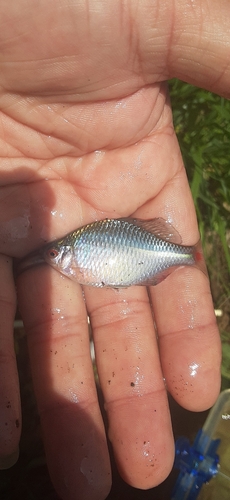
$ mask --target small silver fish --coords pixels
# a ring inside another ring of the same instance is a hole
[[[29,255],[20,262],[17,269],[18,274],[38,264],[47,263],[63,274],[83,285],[90,285],[96,287],[111,287],[115,288],[126,287],[133,285],[155,285],[163,280],[179,266],[195,266],[207,274],[200,243],[194,246],[182,246],[180,234],[171,225],[161,218],[146,220],[130,218],[121,218],[119,219],[106,219],[88,224],[70,233],[65,237],[50,243],[40,250]]]

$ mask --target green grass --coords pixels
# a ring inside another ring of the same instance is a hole
[[[196,209],[204,252],[206,257],[210,278],[213,297],[215,308],[222,311],[222,315],[218,321],[222,337],[223,355],[222,373],[223,377],[223,387],[230,386],[230,102],[212,93],[192,86],[178,80],[173,80],[169,83],[173,112],[174,124],[184,161]]]

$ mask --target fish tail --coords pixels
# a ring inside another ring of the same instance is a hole
[[[193,255],[195,263],[194,265],[197,269],[201,270],[208,278],[208,273],[206,264],[203,253],[201,241],[200,239],[195,246],[193,248]]]

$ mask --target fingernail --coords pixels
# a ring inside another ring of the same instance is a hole
[[[4,456],[0,455],[0,470],[8,469],[13,466],[17,462],[19,455],[19,450],[18,448],[15,452],[10,455]]]

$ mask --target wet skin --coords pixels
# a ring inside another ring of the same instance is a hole
[[[0,6],[1,29],[0,34],[0,104],[1,114],[0,151],[0,284],[0,467],[7,467],[15,461],[20,434],[20,404],[12,335],[16,298],[12,269],[12,258],[21,258],[38,247],[96,219],[132,216],[142,218],[162,217],[171,222],[181,235],[184,245],[195,245],[199,236],[194,208],[173,125],[166,83],[167,77],[176,76],[228,96],[230,74],[228,36],[229,2],[207,4],[168,3],[138,2],[58,2],[41,2],[36,5],[28,0],[20,0],[16,3],[3,2]],[[17,297],[27,333],[34,384],[41,420],[50,474],[59,495],[65,500],[80,499],[103,500],[107,496],[111,482],[110,465],[103,423],[97,399],[89,348],[87,312],[91,318],[99,377],[109,421],[108,436],[112,443],[119,469],[125,480],[139,488],[149,488],[161,482],[171,470],[174,448],[165,384],[175,399],[186,408],[199,411],[208,408],[215,400],[219,392],[220,346],[208,280],[204,274],[193,268],[180,269],[156,287],[149,289],[134,287],[121,290],[82,288],[50,267],[42,266],[23,273],[17,280]]]

